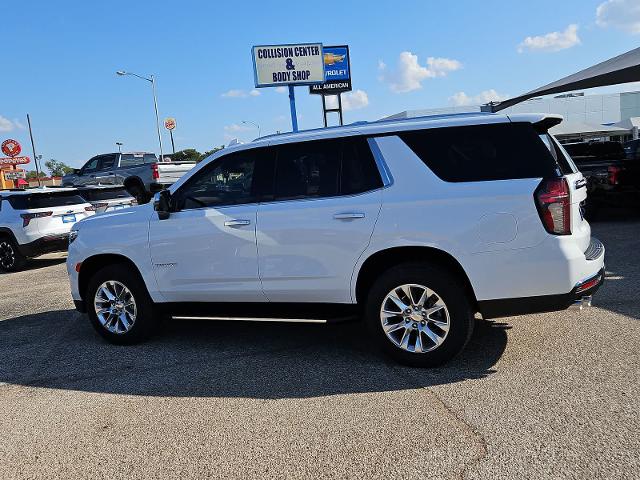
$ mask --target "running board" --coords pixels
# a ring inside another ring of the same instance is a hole
[[[234,317],[202,316],[172,316],[173,319],[178,320],[197,320],[220,321],[234,321],[257,322],[266,322],[289,323],[317,323],[322,324],[327,323],[327,320],[321,319],[309,319],[287,318],[271,318],[249,317]],[[335,321],[340,319],[331,319]]]

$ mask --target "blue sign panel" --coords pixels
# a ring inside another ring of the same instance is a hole
[[[310,94],[334,95],[344,92],[351,91],[351,79],[350,68],[349,47],[345,45],[340,46],[323,46],[323,58],[325,77],[325,83],[310,86]]]

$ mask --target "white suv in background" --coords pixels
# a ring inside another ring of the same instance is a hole
[[[0,190],[0,271],[14,271],[20,269],[28,258],[56,251],[63,251],[67,249],[69,232],[74,223],[94,214],[94,208],[73,189],[43,187],[25,190]]]
[[[565,309],[575,303],[587,303],[604,279],[604,247],[592,235],[579,207],[586,198],[585,181],[557,141],[546,132],[562,118],[539,114],[516,115],[466,114],[369,123],[266,137],[213,154],[166,191],[156,195],[155,203],[90,218],[74,226],[67,265],[76,309],[87,313],[96,331],[113,343],[134,343],[149,335],[160,314],[180,318],[231,318],[237,320],[259,317],[315,321],[355,312],[362,315],[374,340],[397,360],[415,366],[432,366],[446,361],[462,349],[471,335],[475,312],[486,318]]]

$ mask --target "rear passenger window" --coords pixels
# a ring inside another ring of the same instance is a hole
[[[315,141],[284,145],[278,148],[276,172],[275,199],[280,200],[337,196],[339,189],[339,178],[341,155],[340,140],[332,140],[330,141]]]
[[[355,138],[345,138],[343,142],[343,154],[341,174],[341,194],[345,195],[352,194],[356,194],[379,188],[384,186],[379,171],[372,153],[365,137],[357,137]]]
[[[402,139],[431,170],[441,179],[450,182],[465,182],[528,178],[553,177],[560,175],[558,165],[548,149],[530,124],[526,123],[510,123],[429,129],[398,134]]]
[[[275,200],[281,200],[327,197],[356,194],[380,188],[383,184],[378,169],[366,139],[362,137],[348,137],[342,139],[322,140],[288,144],[276,147],[277,152],[275,190]]]
[[[50,192],[52,193],[25,194],[12,196],[8,197],[8,200],[14,210],[22,210],[68,206],[82,204],[87,202],[79,195],[72,192]]]

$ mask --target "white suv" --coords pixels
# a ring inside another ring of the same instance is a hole
[[[74,223],[94,214],[94,208],[73,189],[43,187],[25,190],[0,190],[0,271],[14,271],[20,269],[29,257],[34,257],[50,252],[66,250],[68,245],[68,235]]]
[[[317,321],[350,313],[362,314],[374,339],[397,360],[411,365],[430,366],[444,362],[461,350],[471,335],[475,312],[487,318],[534,312],[562,310],[577,302],[587,302],[604,279],[604,247],[592,235],[579,207],[586,197],[585,181],[563,149],[547,131],[562,120],[560,116],[467,114],[361,124],[267,137],[215,153],[157,198],[154,203],[88,219],[74,226],[67,264],[76,308],[87,313],[96,330],[112,343],[133,343],[149,335],[160,313],[177,318],[251,318]]]

